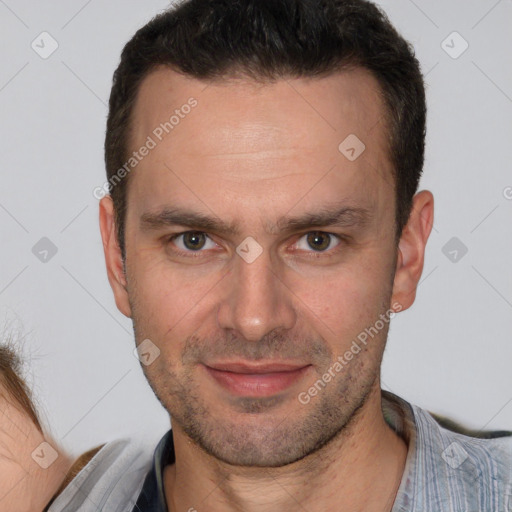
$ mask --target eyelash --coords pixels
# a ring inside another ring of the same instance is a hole
[[[342,243],[346,241],[346,237],[333,233],[318,230],[316,231],[309,231],[304,233],[298,238],[296,243],[305,236],[311,233],[318,233],[331,236],[338,239],[339,243],[334,248],[323,251],[305,251],[310,254],[309,258],[328,257],[328,258],[334,256],[341,248]],[[204,250],[192,251],[183,251],[178,249],[174,249],[174,252],[180,256],[190,258],[194,258],[201,257],[201,253],[205,252]],[[190,233],[197,233],[206,235],[213,243],[213,241],[205,232],[192,230],[188,230],[174,234],[166,238],[166,243],[171,243],[180,236]]]

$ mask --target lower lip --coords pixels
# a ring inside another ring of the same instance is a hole
[[[307,366],[290,371],[285,371],[260,374],[245,374],[219,370],[206,366],[204,367],[216,382],[233,394],[249,397],[265,397],[274,395],[285,390],[301,379],[310,366]]]

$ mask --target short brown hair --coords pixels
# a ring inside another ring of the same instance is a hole
[[[281,78],[323,77],[356,65],[368,69],[379,82],[386,107],[389,152],[394,174],[396,239],[397,243],[408,219],[423,167],[426,126],[426,108],[423,78],[411,45],[402,38],[391,24],[384,12],[371,2],[364,0],[184,0],[157,16],[138,31],[123,49],[120,63],[114,74],[109,106],[105,143],[105,160],[109,190],[114,204],[118,243],[125,261],[125,223],[129,175],[115,183],[116,174],[128,161],[132,111],[141,82],[155,67],[163,65],[196,79],[210,80],[236,74],[260,81],[270,81]]]

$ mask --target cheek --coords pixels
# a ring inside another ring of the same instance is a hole
[[[301,302],[301,307],[305,316],[310,318],[311,322],[318,325],[322,335],[327,339],[334,336],[344,338],[359,328],[371,314],[372,306],[370,302],[372,298],[372,294],[366,294],[364,289],[354,286],[351,282],[344,279],[339,279],[335,281],[331,280],[324,282],[315,282],[314,288],[307,285],[303,286],[303,291],[297,293],[297,297],[304,297]]]
[[[32,472],[38,469],[32,456],[32,452],[44,441],[44,438],[30,418],[26,414],[6,400],[2,399],[0,405],[2,412],[0,419],[0,465],[2,476],[5,477],[5,468],[9,466],[10,470],[6,472],[13,478],[15,473],[24,473],[28,471]]]
[[[364,264],[361,260],[358,264],[339,268],[328,273],[318,273],[313,280],[307,278],[295,279],[291,287],[299,299],[298,303],[303,315],[314,325],[318,326],[319,333],[327,339],[340,340],[335,343],[347,343],[367,326],[372,324],[387,307],[386,302],[391,292],[390,284],[382,272],[376,272],[377,264]]]
[[[222,279],[222,274],[211,271],[207,273],[203,269],[189,267],[182,269],[167,262],[160,262],[154,263],[146,262],[146,264],[140,264],[133,274],[135,285],[130,294],[130,298],[133,304],[135,322],[143,330],[146,337],[154,336],[162,345],[165,339],[184,339],[193,333],[201,324],[206,311],[212,304],[212,300],[215,295],[215,285]]]

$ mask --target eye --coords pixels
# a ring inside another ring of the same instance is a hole
[[[198,256],[207,249],[214,249],[219,246],[205,233],[200,231],[185,231],[187,232],[177,233],[167,238],[169,242],[177,249],[173,249],[178,255],[187,256]],[[342,237],[334,234],[320,231],[313,231],[303,235],[295,244],[293,249],[296,249],[314,254],[315,253],[326,253],[340,244]]]
[[[299,239],[295,245],[296,248],[301,250],[310,251],[311,247],[315,252],[325,252],[329,249],[332,249],[340,244],[340,237],[333,234],[320,231],[314,231],[306,234]],[[333,246],[333,237],[337,237],[337,241]]]
[[[186,231],[188,232],[179,233],[174,235],[169,238],[169,242],[174,243],[183,253],[192,252],[201,252],[201,249],[211,249],[216,247],[216,245],[205,233],[198,231]],[[212,244],[208,247],[208,241]]]

